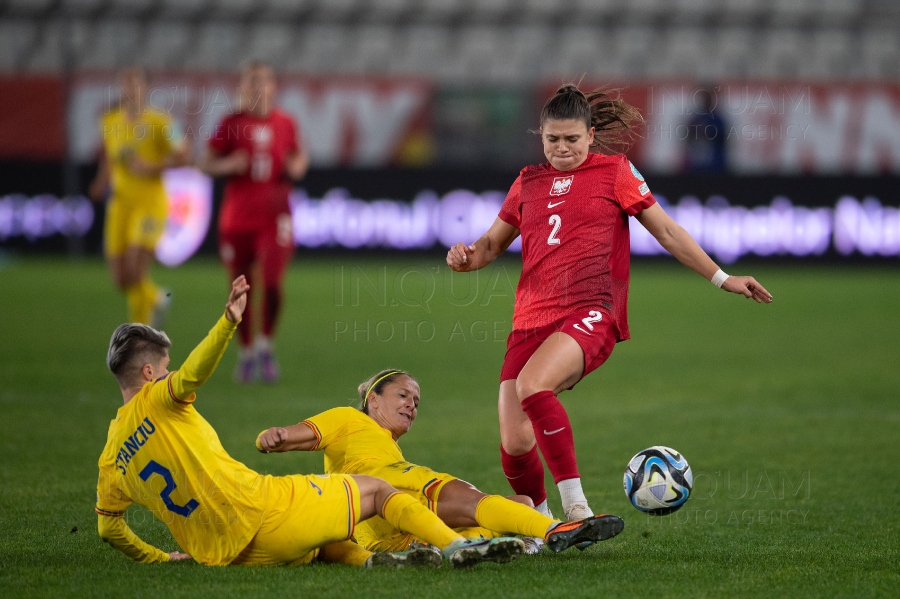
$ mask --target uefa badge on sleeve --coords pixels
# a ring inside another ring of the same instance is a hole
[[[635,166],[629,161],[630,168],[633,174],[642,184],[638,188],[638,190],[642,196],[646,195],[649,191],[649,187],[646,183],[644,178]]]
[[[550,193],[551,196],[558,196],[566,194],[570,191],[574,177],[574,175],[563,177],[554,177]]]

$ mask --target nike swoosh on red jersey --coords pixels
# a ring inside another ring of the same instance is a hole
[[[544,429],[544,434],[547,435],[552,435],[560,432],[566,429],[563,427],[554,431],[549,432],[545,430]]]
[[[577,324],[576,324],[571,325],[575,328],[576,328],[582,332],[589,335],[590,337],[591,333],[587,331],[586,331],[583,329]]]
[[[562,202],[554,203],[549,203],[548,201],[548,209],[551,208],[555,207],[563,203],[565,203],[565,201],[560,201]]]
[[[511,477],[507,476],[508,480],[514,480],[522,477],[523,475],[524,477],[524,473],[518,476],[514,477]]]

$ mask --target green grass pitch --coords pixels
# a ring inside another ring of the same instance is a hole
[[[109,422],[122,399],[103,363],[110,333],[125,317],[124,300],[115,293],[100,260],[13,259],[0,269],[0,590],[8,597],[423,597],[900,597],[900,477],[896,473],[900,420],[900,281],[895,268],[740,265],[729,270],[754,274],[775,296],[767,307],[723,293],[680,266],[654,263],[633,265],[630,304],[632,340],[619,345],[608,363],[561,397],[573,421],[584,488],[594,509],[623,516],[627,525],[621,536],[585,551],[524,557],[511,565],[482,565],[470,571],[366,571],[327,565],[291,568],[207,568],[194,563],[136,565],[98,539],[93,509],[98,460]],[[465,478],[487,492],[510,493],[500,466],[496,403],[498,375],[511,322],[513,290],[521,264],[514,257],[476,275],[450,276],[441,256],[297,258],[288,274],[286,302],[277,346],[284,378],[277,386],[236,387],[230,381],[236,353],[231,347],[216,374],[200,392],[196,408],[212,423],[230,454],[258,471],[275,474],[321,472],[322,454],[260,455],[254,449],[254,438],[264,427],[293,423],[333,406],[350,404],[359,381],[383,367],[401,367],[417,375],[423,390],[418,421],[401,443],[407,459]],[[175,270],[156,268],[155,278],[174,290],[174,307],[167,330],[173,340],[172,363],[175,368],[214,323],[224,306],[227,279],[216,262],[199,258]],[[696,491],[681,512],[662,518],[646,517],[628,504],[622,489],[622,472],[633,453],[657,443],[679,449],[693,466]],[[144,539],[167,551],[178,549],[167,529],[136,504],[128,510],[129,525]],[[558,495],[548,479],[553,511],[561,513]]]

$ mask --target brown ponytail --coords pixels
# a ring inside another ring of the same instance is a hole
[[[624,153],[631,145],[636,134],[635,128],[643,124],[644,120],[638,109],[626,103],[620,96],[620,89],[599,89],[585,94],[574,84],[567,84],[560,87],[553,96],[545,104],[542,110],[540,120],[542,127],[547,120],[565,120],[572,119],[584,121],[587,129],[594,127],[595,131],[594,138],[591,148],[598,152],[609,154]]]

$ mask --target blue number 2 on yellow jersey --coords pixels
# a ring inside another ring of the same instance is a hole
[[[140,473],[141,480],[146,481],[155,473],[161,475],[166,482],[166,487],[161,491],[160,496],[168,509],[174,513],[185,517],[189,516],[199,505],[198,501],[191,499],[183,506],[178,505],[173,502],[170,496],[172,492],[176,489],[176,484],[170,471],[166,468],[155,461],[151,460]]]

